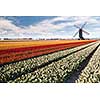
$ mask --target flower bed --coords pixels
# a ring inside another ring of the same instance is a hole
[[[17,48],[4,50],[0,50],[0,64],[4,64],[7,63],[21,60],[33,57],[38,56],[45,54],[51,53],[54,52],[61,50],[64,50],[65,49],[74,47],[86,44],[94,41],[81,41],[79,42],[68,43],[62,44],[49,45],[41,46],[27,47],[21,48]]]
[[[76,80],[76,83],[79,83],[77,82],[82,83],[96,83],[100,82],[100,45],[99,47],[94,54],[90,60],[90,61],[83,71],[82,72],[80,76],[79,75],[79,79]]]
[[[20,75],[22,76],[14,80],[8,81],[11,82],[63,82],[65,77],[68,76],[69,78],[69,76],[74,70],[78,68],[80,63],[96,48],[98,44],[98,43],[95,44],[82,50],[78,51],[77,52],[72,54],[57,61],[51,63],[47,65],[42,68],[38,69],[37,70],[30,73],[29,74],[27,69],[27,74],[26,74]],[[27,62],[25,66],[29,67],[29,62]],[[22,70],[21,68],[22,72],[26,69],[24,68]],[[8,70],[8,75],[10,75],[9,72]],[[6,79],[8,77],[7,75]],[[12,71],[13,73],[13,68]],[[20,72],[20,68],[19,71]],[[41,60],[40,61],[41,63]],[[16,72],[16,69],[15,70]]]

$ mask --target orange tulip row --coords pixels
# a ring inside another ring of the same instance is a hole
[[[0,53],[1,54],[0,57],[0,64],[2,65],[3,64],[17,61],[30,58],[33,57],[39,56],[42,55],[47,54],[61,50],[64,50],[65,49],[74,47],[86,44],[94,41],[83,41],[85,42],[80,42],[76,43],[78,42],[74,43],[61,44],[57,45],[59,44],[55,45],[51,45],[43,46],[41,48],[41,46],[34,48],[36,47],[30,47],[26,48],[28,47],[24,48],[26,47],[22,48],[19,48],[11,49],[12,52],[11,53],[9,48],[9,50],[5,50],[1,52]]]

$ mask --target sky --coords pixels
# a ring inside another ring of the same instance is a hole
[[[48,39],[49,38],[66,38],[64,39],[70,38],[78,38],[78,34],[77,33],[76,37],[73,37],[74,35],[78,30],[79,29],[73,26],[76,25],[80,27],[86,22],[87,22],[83,29],[91,34],[88,35],[84,33],[83,34],[84,38],[100,38],[100,16],[0,16],[0,38],[31,38],[35,39],[44,38]]]

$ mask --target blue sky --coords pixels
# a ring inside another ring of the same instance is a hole
[[[86,27],[85,25],[84,30],[90,33],[90,35],[83,34],[85,35],[82,35],[86,38],[100,38],[100,16],[1,16],[0,19],[0,38],[25,38],[27,37],[36,39],[41,38],[78,38],[78,35],[75,36],[77,37],[73,37],[73,35],[79,30],[73,26],[75,25],[78,25],[80,27],[85,23],[83,22],[87,22]]]

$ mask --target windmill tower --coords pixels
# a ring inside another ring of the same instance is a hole
[[[87,31],[83,30],[84,26],[88,23],[86,22],[80,27],[76,25],[73,26],[79,29],[76,33],[75,33],[73,37],[75,37],[79,32],[79,40],[85,40],[84,36],[83,38],[83,33],[86,33],[88,36],[89,34]]]

